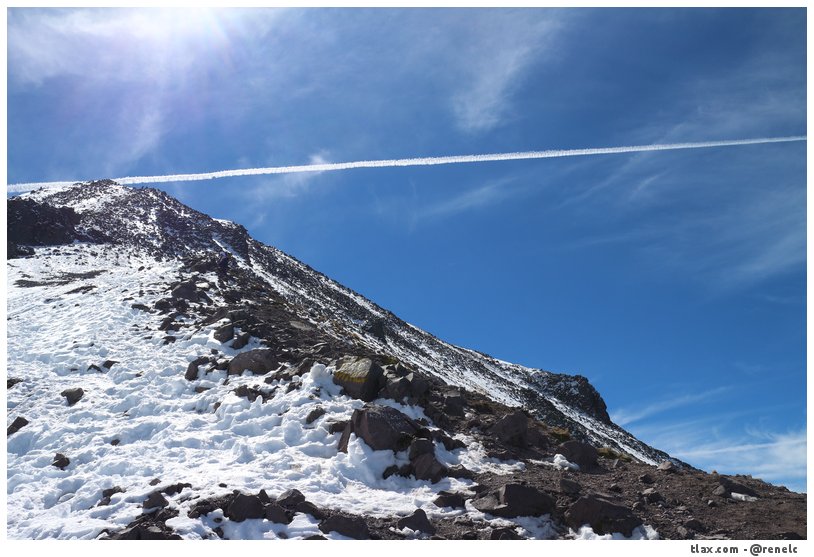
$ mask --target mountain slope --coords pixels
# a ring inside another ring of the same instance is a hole
[[[434,532],[445,537],[521,536],[542,538],[605,535],[684,537],[673,522],[646,506],[633,512],[642,495],[635,488],[644,474],[661,474],[677,493],[708,483],[710,494],[721,485],[728,505],[738,493],[750,500],[738,510],[754,512],[773,491],[760,481],[712,478],[648,446],[611,422],[601,397],[585,378],[526,368],[445,343],[274,248],[253,240],[243,227],[199,213],[158,190],[125,188],[107,180],[32,193],[9,201],[9,254],[24,256],[9,261],[9,423],[22,425],[9,435],[9,536],[22,538],[165,537],[204,538],[309,537],[422,537]],[[218,277],[213,258],[221,249],[233,253],[235,264],[228,277]],[[752,531],[766,538],[799,531],[799,515],[790,514],[787,528]],[[589,516],[577,504],[584,498],[614,520]],[[448,506],[436,502],[446,491],[464,498]],[[692,514],[713,520],[715,512],[705,503]],[[610,497],[611,483],[626,493]],[[420,511],[418,519],[401,524],[409,514]],[[704,536],[712,529],[706,526],[691,535]]]

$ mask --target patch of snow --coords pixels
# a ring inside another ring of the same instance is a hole
[[[744,494],[733,492],[730,494],[730,498],[737,501],[748,502],[752,502],[757,501],[758,497],[751,496]]]
[[[649,525],[643,525],[634,529],[630,537],[626,537],[622,533],[604,534],[604,535],[595,533],[589,525],[585,525],[575,532],[569,528],[569,537],[579,540],[659,540],[659,533]]]

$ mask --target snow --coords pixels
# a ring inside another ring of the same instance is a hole
[[[467,517],[474,520],[482,521],[492,528],[514,527],[515,531],[522,536],[534,539],[552,539],[556,538],[558,534],[553,521],[548,514],[537,517],[525,516],[509,518],[496,517],[490,514],[479,511],[472,506],[471,499],[466,502]]]
[[[352,434],[347,454],[336,451],[340,434],[328,433],[327,423],[344,420],[365,403],[345,396],[332,379],[333,369],[319,362],[301,377],[300,388],[291,391],[250,374],[227,377],[223,370],[191,382],[183,378],[188,362],[215,349],[226,357],[260,346],[257,338],[238,351],[211,336],[218,322],[198,331],[182,328],[175,343],[163,344],[164,332],[156,330],[163,316],[131,308],[136,302],[150,306],[163,296],[180,271],[178,262],[159,262],[138,252],[113,254],[115,248],[75,244],[57,249],[37,248],[38,257],[13,260],[8,265],[8,376],[24,379],[7,392],[8,421],[23,415],[30,423],[7,439],[7,479],[8,537],[12,539],[94,539],[103,529],[118,530],[142,514],[142,503],[148,494],[174,483],[189,483],[193,486],[166,498],[179,515],[167,524],[187,539],[213,538],[213,529],[220,525],[227,537],[252,539],[305,537],[319,532],[313,519],[299,513],[289,526],[256,519],[235,523],[212,514],[192,520],[186,516],[194,501],[239,490],[253,494],[264,488],[272,498],[293,487],[318,506],[371,516],[409,515],[420,507],[432,518],[460,515],[461,510],[437,508],[432,502],[441,490],[466,491],[473,482],[449,477],[435,484],[395,475],[382,479],[386,467],[408,463],[406,452],[374,451]],[[501,473],[522,469],[522,464],[489,460],[483,447],[466,437],[467,448],[447,451],[437,443],[437,453],[442,462]],[[232,392],[241,385],[256,386],[273,394],[269,401],[241,399]],[[375,402],[390,405],[414,418],[427,418],[420,408],[382,399]],[[60,391],[80,386],[86,393],[74,406],[68,406]],[[15,284],[19,279],[48,283],[69,275],[75,279],[65,284],[24,287]],[[103,489],[122,487],[107,506],[98,506]],[[71,459],[65,471],[50,465],[58,451]],[[327,413],[306,426],[305,418],[319,404]],[[117,361],[109,370],[97,371],[106,359]],[[75,278],[90,270],[103,271],[89,278]],[[83,293],[71,291],[94,286]],[[194,387],[209,387],[198,394]]]
[[[659,535],[655,529],[648,525],[643,525],[636,528],[632,531],[632,535],[628,538],[621,533],[603,534],[596,534],[590,526],[585,525],[575,532],[569,528],[569,534],[573,539],[584,540],[655,540],[659,539]]]
[[[757,497],[751,496],[744,494],[733,492],[730,494],[730,498],[737,501],[748,502],[753,502],[757,500]]]
[[[564,470],[570,469],[571,470],[578,471],[580,466],[575,463],[571,463],[568,459],[559,453],[554,455],[552,462],[553,466],[560,468]]]

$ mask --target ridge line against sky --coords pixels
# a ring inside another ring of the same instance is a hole
[[[358,168],[375,168],[421,166],[550,158],[643,152],[735,146],[774,143],[806,141],[808,136],[775,137],[646,145],[596,148],[533,151],[471,155],[371,160],[336,163],[320,163],[303,165],[268,167],[215,171],[216,172],[150,176],[121,177],[112,179],[120,184],[127,185],[150,183],[197,181],[230,177],[344,170]],[[9,184],[6,192],[18,193],[32,190],[41,187],[49,188],[70,185],[79,181],[36,182]]]

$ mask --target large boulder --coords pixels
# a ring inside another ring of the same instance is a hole
[[[478,510],[500,517],[511,518],[521,516],[538,516],[552,512],[555,507],[555,500],[547,494],[533,487],[520,484],[513,483],[502,486],[497,492],[493,492],[472,502],[473,506]]]
[[[427,480],[432,483],[436,483],[449,475],[449,469],[439,462],[433,453],[424,453],[412,460],[411,465],[414,476],[420,480]]]
[[[234,357],[228,364],[228,375],[238,375],[247,370],[255,374],[261,375],[277,369],[280,364],[274,351],[270,349],[256,349],[241,353]]]
[[[225,512],[225,516],[231,520],[236,522],[240,522],[249,519],[265,518],[266,514],[265,508],[263,503],[258,495],[248,495],[241,493],[237,493],[232,500]]]
[[[375,405],[369,405],[362,409],[355,410],[351,418],[350,427],[353,433],[375,450],[392,450],[397,453],[407,448],[411,443],[415,434],[420,428],[418,424],[397,409],[391,407]]]
[[[596,463],[598,456],[598,452],[593,446],[574,440],[562,443],[557,447],[555,452],[564,456],[570,462],[578,464],[581,467],[588,467],[592,466]]]
[[[611,502],[593,495],[588,495],[579,498],[565,513],[566,523],[575,530],[588,524],[595,533],[603,535],[607,534],[620,533],[627,537],[631,537],[633,529],[641,525],[642,521],[635,516],[629,508]]]
[[[340,385],[349,396],[369,402],[375,399],[384,381],[382,368],[369,358],[353,358],[342,359],[333,376],[334,382]]]
[[[721,476],[718,478],[719,482],[719,486],[714,494],[724,497],[729,497],[733,493],[738,493],[752,497],[756,497],[759,495],[754,490],[727,477]]]
[[[234,324],[228,323],[216,329],[213,333],[213,338],[219,342],[224,343],[230,341],[234,336]]]
[[[182,299],[194,302],[199,302],[200,298],[200,294],[194,281],[186,281],[180,283],[171,290],[171,297],[174,299]]]
[[[527,441],[528,423],[528,417],[520,410],[516,410],[498,420],[491,428],[487,432],[506,444],[521,447],[525,446]]]

